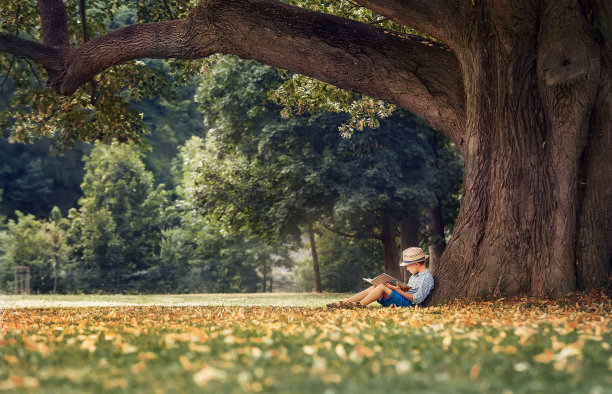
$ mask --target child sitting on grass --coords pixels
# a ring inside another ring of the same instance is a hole
[[[402,262],[400,266],[405,266],[412,275],[408,282],[408,287],[403,287],[399,284],[394,285],[389,282],[371,287],[353,296],[347,300],[327,304],[327,308],[340,308],[345,309],[362,308],[375,301],[386,307],[394,306],[399,307],[410,307],[421,303],[429,294],[434,286],[433,276],[425,264],[427,257],[421,248],[417,247],[412,247],[404,250],[402,254]]]

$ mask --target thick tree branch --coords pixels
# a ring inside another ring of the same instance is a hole
[[[31,59],[43,65],[52,78],[60,73],[61,68],[64,55],[68,53],[68,49],[53,47],[20,38],[14,35],[0,32],[0,52],[4,52],[9,53],[21,58]]]
[[[218,52],[236,55],[293,71],[324,81],[345,89],[368,95],[399,105],[424,119],[434,128],[443,132],[458,145],[465,126],[465,103],[462,77],[457,59],[450,50],[415,37],[402,35],[366,24],[286,5],[274,0],[202,0],[186,20],[133,25],[93,39],[80,47],[70,50],[60,62],[65,65],[61,73],[54,73],[49,84],[60,93],[70,95],[81,85],[106,68],[139,58],[174,58],[192,59],[205,57]],[[31,58],[42,63],[45,67],[56,66],[58,62],[40,61],[24,53],[18,54],[4,45],[4,51]]]
[[[215,45],[217,40],[210,30],[210,24],[203,23],[203,26],[193,26],[193,20],[185,20],[132,25],[102,36],[97,37],[70,52],[67,62],[66,74],[59,81],[51,81],[51,85],[61,94],[70,95],[80,86],[102,71],[112,66],[121,64],[127,61],[140,58],[170,58],[193,59],[205,57],[217,52],[219,47]]]
[[[401,25],[407,26],[441,40],[446,43],[450,43],[450,39],[449,24],[456,24],[452,19],[457,15],[457,11],[460,6],[459,0],[356,0],[357,3],[380,14]]]
[[[230,6],[219,7],[210,2],[201,2],[194,13],[209,14],[214,8],[214,21],[219,37],[223,38],[222,51],[294,71],[332,84],[339,87],[372,96],[399,105],[426,120],[432,127],[443,132],[458,145],[465,126],[465,109],[463,83],[459,64],[453,53],[441,46],[433,44],[418,37],[402,35],[373,26],[330,15],[318,13],[290,6],[271,0],[233,0]]]

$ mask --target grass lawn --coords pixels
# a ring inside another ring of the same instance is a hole
[[[602,295],[575,295],[562,300],[526,299],[510,302],[456,303],[438,307],[411,309],[391,309],[372,307],[362,310],[326,310],[323,305],[342,296],[335,294],[247,294],[239,295],[73,296],[0,296],[0,390],[11,392],[81,393],[86,392],[153,393],[200,392],[223,393],[255,392],[292,393],[369,393],[373,392],[464,393],[612,393],[612,301]]]
[[[262,293],[240,294],[183,294],[149,295],[23,295],[16,296],[12,295],[0,295],[0,308],[33,308],[66,307],[109,306],[202,306],[285,306],[308,307],[324,307],[328,303],[349,295],[343,294],[289,293]]]

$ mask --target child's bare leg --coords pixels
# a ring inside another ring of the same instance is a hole
[[[360,292],[352,296],[352,297],[348,299],[348,301],[353,302],[357,302],[363,300],[371,291],[375,289],[375,286],[372,286]]]
[[[380,284],[370,291],[368,295],[363,298],[360,303],[365,306],[379,299],[384,295],[387,299],[391,295],[391,291],[385,284]]]

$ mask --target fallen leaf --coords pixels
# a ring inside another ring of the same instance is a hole
[[[209,366],[204,366],[201,370],[194,374],[193,379],[196,384],[201,387],[205,386],[212,380],[218,379],[219,380],[224,380],[227,375],[225,371]]]
[[[474,364],[470,370],[470,380],[475,381],[478,377],[480,373],[481,369],[481,366],[477,364]]]
[[[550,349],[545,349],[543,353],[534,356],[534,360],[541,363],[549,363],[553,360],[554,354],[552,350]]]

